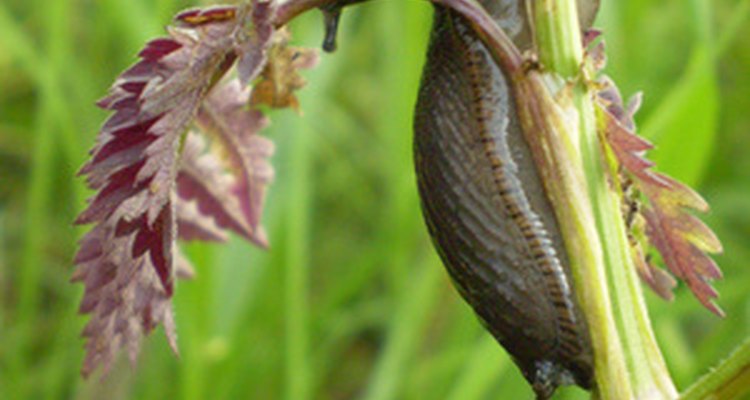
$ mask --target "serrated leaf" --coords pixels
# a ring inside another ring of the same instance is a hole
[[[718,265],[705,253],[718,253],[722,251],[721,243],[712,231],[688,210],[707,212],[710,207],[701,196],[685,185],[665,175],[651,170],[653,163],[645,159],[644,153],[652,147],[649,142],[634,133],[633,115],[640,104],[640,95],[631,101],[627,107],[623,105],[619,92],[611,81],[604,80],[605,87],[598,99],[600,114],[609,144],[622,168],[636,178],[636,185],[649,201],[642,211],[646,224],[645,231],[652,246],[658,250],[665,264],[674,275],[686,282],[698,300],[711,311],[721,316],[723,312],[710,300],[719,294],[709,285],[709,280],[722,278]],[[641,251],[636,251],[635,260],[640,275],[659,295],[666,298],[671,296],[673,281],[664,276],[664,272],[645,259]]]
[[[217,135],[227,161],[223,162],[214,153],[207,151],[205,142],[202,137],[194,133],[189,134],[184,146],[182,165],[177,181],[177,192],[186,217],[179,222],[187,229],[179,232],[182,239],[221,240],[226,236],[223,230],[230,229],[262,247],[267,245],[265,236],[259,223],[266,187],[273,178],[273,170],[266,160],[273,152],[273,144],[267,139],[257,136],[258,131],[267,125],[267,120],[260,112],[251,110],[247,106],[248,90],[240,90],[239,83],[236,79],[216,90],[200,110],[198,121],[203,121],[203,125],[212,124],[213,133]],[[228,162],[231,173],[224,168]]]
[[[178,199],[176,203],[177,226],[180,240],[191,241],[225,242],[228,238],[227,232],[217,224],[215,219],[199,210],[199,206],[197,202],[183,199]],[[178,187],[180,185],[178,177]]]
[[[267,160],[273,154],[274,148],[272,141],[256,134],[268,125],[268,121],[259,110],[248,109],[249,90],[242,88],[238,79],[218,88],[209,97],[198,114],[197,122],[200,128],[216,139],[217,144],[221,146],[226,160],[234,174],[234,182],[228,190],[234,198],[224,203],[235,219],[235,224],[227,227],[234,230],[260,246],[267,247],[267,239],[264,231],[260,225],[260,219],[265,197],[266,188],[273,178],[273,170]],[[229,206],[237,204],[241,218],[236,217],[237,211]],[[215,210],[217,215],[220,210]]]
[[[649,260],[645,257],[639,245],[634,250],[634,260],[638,274],[645,283],[649,285],[656,294],[666,300],[670,301],[674,298],[673,290],[677,283],[670,274],[662,269],[657,267]]]
[[[267,55],[270,44],[275,31],[273,25],[273,17],[276,11],[277,5],[276,1],[264,0],[252,0],[252,6],[251,19],[254,29],[239,44],[236,49],[239,59],[237,66],[238,76],[242,86],[248,86],[261,72],[267,62]]]
[[[160,323],[164,324],[170,344],[176,351],[176,345],[170,299],[173,294],[174,276],[192,276],[192,269],[178,251],[176,244],[178,225],[183,239],[220,240],[226,238],[224,228],[248,232],[259,242],[259,204],[248,206],[239,203],[246,199],[233,194],[239,184],[234,178],[221,179],[217,163],[200,153],[201,144],[192,139],[186,139],[187,162],[179,163],[181,138],[195,118],[209,91],[231,66],[239,54],[251,61],[247,53],[255,46],[264,47],[253,54],[263,54],[268,43],[260,40],[247,45],[246,39],[253,34],[243,18],[250,8],[223,6],[184,11],[176,16],[176,27],[168,27],[169,37],[153,40],[139,53],[140,61],[121,74],[106,97],[97,103],[100,107],[113,112],[100,131],[90,159],[81,170],[89,187],[97,192],[75,223],[95,225],[82,240],[75,261],[77,268],[72,280],[84,282],[85,292],[80,311],[92,315],[83,333],[87,339],[87,354],[82,371],[85,377],[99,366],[109,369],[118,350],[128,348],[131,359],[135,359],[141,339]],[[244,208],[253,208],[256,219],[251,224],[244,214]],[[242,130],[248,127],[231,121],[228,126]],[[219,208],[206,202],[216,198],[223,205]],[[221,214],[218,210],[234,209],[234,215]],[[263,161],[245,161],[251,164],[265,165],[265,152]],[[263,196],[247,195],[257,203]],[[231,224],[239,221],[247,225],[240,228]],[[269,176],[255,172],[253,178]]]
[[[87,354],[81,371],[84,376],[88,376],[99,366],[103,366],[105,372],[109,369],[119,349],[123,347],[127,348],[130,359],[135,360],[139,349],[142,337],[150,332],[160,323],[164,325],[170,345],[176,352],[176,343],[173,316],[168,294],[164,290],[150,257],[133,257],[131,252],[135,239],[134,235],[118,236],[114,229],[114,223],[98,224],[81,240],[80,249],[76,258],[77,269],[71,281],[84,283],[85,293],[81,303],[80,312],[92,315],[82,334],[87,340],[86,346]]]

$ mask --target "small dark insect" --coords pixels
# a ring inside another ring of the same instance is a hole
[[[636,222],[636,220],[641,210],[641,205],[639,200],[640,194],[631,177],[626,174],[621,170],[620,171],[621,191],[623,195],[622,208],[623,219],[624,219],[630,237],[632,242],[632,231]]]
[[[593,382],[592,354],[586,325],[574,298],[570,269],[555,216],[534,163],[517,116],[510,84],[485,47],[462,17],[437,5],[429,49],[416,109],[414,148],[418,183],[424,217],[436,247],[459,292],[472,307],[486,327],[511,355],[540,399],[548,399],[559,385],[575,384],[589,389]],[[482,4],[522,51],[531,49],[530,29],[524,0],[481,0]],[[588,28],[599,3],[583,0],[581,5],[583,26]]]

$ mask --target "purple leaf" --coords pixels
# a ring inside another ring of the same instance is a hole
[[[176,352],[176,344],[173,318],[169,296],[164,290],[150,257],[132,257],[131,250],[135,239],[133,235],[121,236],[116,235],[113,221],[96,225],[80,242],[81,248],[76,258],[78,267],[71,279],[75,282],[82,282],[85,286],[85,292],[80,308],[80,313],[90,313],[91,317],[83,332],[83,336],[88,339],[86,346],[87,353],[82,370],[83,376],[88,376],[101,364],[106,372],[110,367],[118,350],[123,347],[127,348],[131,361],[136,358],[142,337],[154,329],[157,324],[163,323],[170,345]]]
[[[267,61],[267,50],[270,45],[274,33],[273,20],[277,6],[277,1],[261,0],[252,0],[251,20],[255,29],[235,48],[239,58],[237,67],[239,80],[243,86],[248,86],[261,72]]]
[[[636,134],[633,116],[639,107],[641,98],[638,94],[625,106],[615,85],[606,78],[603,82],[604,88],[598,95],[598,104],[609,144],[618,161],[624,170],[635,178],[636,185],[649,202],[641,212],[645,222],[645,232],[651,245],[660,253],[665,264],[675,276],[685,281],[697,299],[707,308],[718,315],[723,316],[723,311],[710,300],[719,295],[710,285],[709,280],[722,278],[717,264],[706,254],[722,252],[721,242],[709,228],[688,211],[693,210],[707,213],[709,206],[701,196],[683,184],[665,175],[650,170],[654,164],[645,158],[644,153],[653,147],[650,143]],[[645,258],[639,249],[634,257],[639,274],[661,297],[670,298],[675,281]]]
[[[259,138],[262,146],[270,146],[266,152],[255,152],[251,157],[260,156],[259,160],[239,160],[239,164],[232,161],[237,155],[231,153],[228,161],[241,167],[231,169],[237,176],[227,172],[219,159],[212,152],[206,152],[204,140],[198,134],[190,133],[185,143],[182,164],[177,181],[178,204],[182,204],[183,214],[180,219],[180,236],[185,239],[220,240],[226,237],[225,229],[229,229],[258,244],[266,245],[259,223],[260,211],[266,187],[272,176],[271,168],[265,158],[271,154],[273,147],[271,143],[265,139]],[[266,123],[264,118],[258,111],[251,111],[246,108],[237,110],[238,114],[247,114],[243,121],[251,124],[242,126],[232,126],[237,129],[224,132],[230,136],[221,140],[233,142],[237,147],[230,150],[237,154],[244,153],[246,143],[236,138],[247,135],[253,137]],[[242,205],[251,199],[257,203],[258,221],[247,218],[246,209],[253,205]],[[248,165],[259,164],[266,176],[254,176],[252,170],[245,174],[241,166],[243,162]],[[214,115],[226,125],[233,122],[225,115]],[[211,97],[231,95],[226,89],[220,89]],[[238,189],[242,185],[248,192],[247,196],[239,195]],[[205,107],[211,107],[210,99],[201,112],[201,116],[209,112]],[[250,177],[251,184],[241,183],[247,180],[246,176]],[[251,146],[256,145],[254,140],[249,142]],[[244,99],[235,99],[241,103]],[[257,122],[252,119],[261,118]]]
[[[100,131],[90,159],[80,170],[90,188],[97,191],[75,223],[94,225],[81,241],[75,260],[77,268],[72,279],[86,285],[80,311],[92,315],[83,333],[87,340],[87,353],[82,372],[86,377],[101,365],[106,372],[120,348],[127,348],[131,359],[135,359],[143,336],[162,323],[171,346],[177,352],[170,298],[174,290],[174,278],[190,278],[195,274],[189,262],[179,251],[176,240],[224,241],[231,230],[261,246],[268,246],[260,221],[267,185],[273,180],[273,171],[268,161],[273,152],[273,143],[257,134],[269,123],[262,113],[249,107],[250,90],[235,80],[211,90],[238,58],[238,74],[245,84],[255,80],[270,62],[288,66],[277,75],[290,96],[305,83],[295,70],[312,66],[316,59],[311,51],[286,48],[288,33],[274,31],[276,0],[254,0],[243,6],[221,6],[191,9],[175,16],[176,27],[168,27],[169,37],[153,40],[139,53],[140,61],[121,74],[108,93],[97,105],[113,112]],[[208,143],[198,134],[202,130],[214,139]],[[270,51],[274,44],[285,50],[278,55]],[[185,134],[191,126],[199,128],[195,133]]]
[[[106,370],[110,367],[114,356],[120,348],[126,347],[134,360],[142,336],[150,332],[159,323],[164,323],[171,346],[176,349],[170,300],[172,295],[175,275],[190,275],[189,268],[181,257],[175,266],[177,225],[184,229],[183,236],[199,239],[220,239],[222,232],[197,223],[199,213],[188,204],[175,204],[181,138],[194,119],[209,90],[236,60],[235,47],[241,43],[237,35],[245,30],[245,24],[236,18],[236,7],[220,7],[183,13],[177,16],[178,27],[168,27],[169,37],[153,40],[139,53],[140,61],[121,74],[106,97],[97,103],[100,107],[113,112],[100,131],[90,159],[81,170],[90,188],[98,191],[75,222],[95,225],[83,239],[75,261],[78,266],[73,278],[87,286],[80,312],[92,314],[83,336],[88,337],[87,354],[82,373],[88,376],[99,364]]]
[[[207,133],[211,135],[222,148],[235,178],[228,193],[217,193],[217,197],[233,196],[234,200],[223,201],[224,208],[214,207],[201,209],[215,216],[219,225],[234,230],[260,246],[267,247],[267,239],[264,231],[260,225],[260,219],[267,185],[273,180],[273,170],[267,160],[273,153],[274,147],[272,142],[256,133],[268,125],[268,121],[260,111],[249,109],[247,105],[250,91],[242,88],[238,80],[234,80],[216,89],[209,97],[199,112],[197,121],[199,126]],[[222,223],[223,215],[231,215],[234,223]],[[235,217],[239,211],[241,218]]]
[[[197,203],[189,200],[178,199],[176,203],[177,227],[180,240],[189,241],[194,241],[196,240],[214,242],[223,242],[227,240],[228,236],[225,230],[218,226],[215,220],[210,216],[200,211]],[[178,180],[178,186],[180,185]]]

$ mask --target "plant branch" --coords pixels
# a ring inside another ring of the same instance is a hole
[[[727,400],[741,398],[745,395],[750,392],[750,339],[748,339],[726,359],[691,386],[679,398],[683,400],[700,400],[704,399]]]
[[[503,30],[497,25],[493,19],[476,0],[427,0],[437,4],[450,8],[454,10],[466,19],[491,52],[497,63],[511,76],[512,80],[518,80],[523,72],[524,60],[520,52]]]
[[[569,115],[578,121],[578,131],[569,139],[576,144],[580,155],[587,188],[603,259],[602,265],[578,264],[583,268],[574,272],[581,302],[589,321],[595,356],[595,368],[599,393],[602,398],[652,398],[674,398],[676,393],[651,329],[622,215],[621,195],[617,184],[610,186],[610,182],[618,182],[617,166],[607,162],[603,138],[599,135],[591,91],[580,79],[584,59],[576,3],[572,0],[539,0],[534,3],[540,61],[550,74],[560,76],[568,83],[563,90],[571,89],[572,105]],[[601,294],[608,295],[610,299],[592,298],[585,295],[591,286],[597,286]],[[590,312],[596,310],[606,312],[605,320],[592,320]],[[625,370],[619,365],[613,365],[613,355],[616,360],[624,358]],[[611,331],[611,322],[615,322],[616,332]],[[591,305],[592,300],[604,302]],[[590,237],[582,240],[594,240]]]
[[[280,5],[276,13],[275,27],[280,27],[286,24],[299,15],[307,11],[326,5],[335,3],[341,0],[288,0]]]
[[[426,0],[435,4],[439,4],[453,9],[465,17],[486,45],[489,46],[498,63],[511,75],[521,73],[523,62],[523,57],[510,39],[504,32],[475,0]],[[347,3],[346,0],[287,0],[278,7],[274,25],[278,27],[283,26],[302,13],[317,8]],[[369,0],[360,0],[360,2]]]

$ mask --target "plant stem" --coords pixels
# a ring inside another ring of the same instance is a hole
[[[576,285],[581,303],[588,320],[594,348],[597,388],[602,399],[617,398],[676,398],[676,393],[653,334],[633,261],[624,223],[621,214],[621,201],[619,191],[610,187],[610,182],[617,182],[617,167],[605,161],[605,147],[597,129],[595,110],[590,89],[580,81],[584,61],[576,4],[574,0],[537,0],[535,4],[536,38],[539,49],[539,57],[546,71],[571,83],[565,86],[561,91],[571,90],[573,108],[568,113],[577,123],[578,129],[569,140],[574,144],[580,157],[589,199],[596,227],[596,236],[577,240],[565,236],[565,241],[588,241],[590,245],[598,243],[600,247],[590,249],[593,253],[601,252],[603,264],[596,265],[586,262],[572,262]],[[564,200],[555,207],[567,205]],[[570,253],[571,260],[579,255]]]
[[[278,27],[285,25],[297,16],[307,11],[329,4],[336,2],[338,0],[288,0],[279,6],[279,7],[275,17],[276,21],[275,25]]]
[[[583,58],[583,52],[577,10],[575,1],[561,0],[537,0],[534,4],[535,38],[537,42],[540,61],[545,67],[564,77],[577,77]]]
[[[700,400],[704,399],[727,400],[740,398],[750,392],[750,339],[748,339],[725,360],[721,362],[719,366],[713,369],[707,374],[700,378],[697,382],[687,389],[680,399],[685,400]]]

